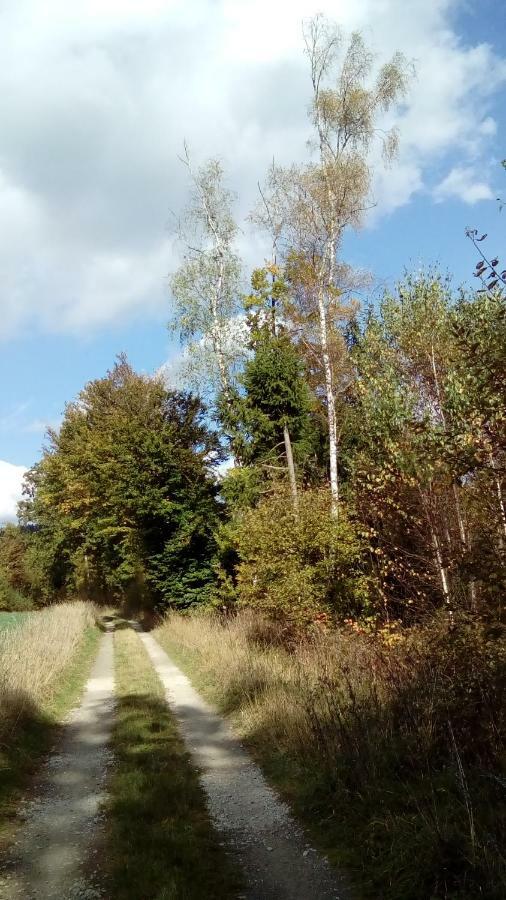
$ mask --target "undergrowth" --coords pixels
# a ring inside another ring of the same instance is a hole
[[[394,900],[423,900],[439,898],[498,900],[506,895],[504,711],[505,662],[504,641],[481,625],[460,622],[451,630],[442,622],[414,630],[389,643],[382,638],[343,630],[304,641],[286,651],[271,627],[247,614],[221,623],[217,618],[172,616],[157,630],[157,637],[222,711],[228,713],[271,779],[287,797],[332,861],[348,871],[361,896]]]

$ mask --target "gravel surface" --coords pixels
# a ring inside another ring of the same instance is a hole
[[[90,855],[100,822],[105,780],[112,757],[108,748],[113,721],[114,707],[113,648],[111,634],[105,634],[81,703],[67,718],[61,742],[44,767],[34,791],[34,798],[21,805],[20,814],[23,823],[5,866],[6,872],[0,876],[0,897],[4,900],[95,900],[101,896],[100,891],[81,872],[81,865]]]
[[[165,688],[168,702],[179,722],[188,747],[198,765],[212,818],[244,870],[247,889],[242,896],[250,900],[347,900],[349,894],[328,864],[308,843],[302,831],[293,819],[288,808],[267,784],[260,770],[244,749],[227,724],[201,697],[193,688],[190,682],[150,634],[139,634]]]

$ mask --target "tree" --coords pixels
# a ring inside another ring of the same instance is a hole
[[[31,532],[16,525],[9,524],[0,529],[0,609],[21,610],[32,606],[32,574],[27,564],[27,551],[33,536]]]
[[[472,470],[479,484],[479,506],[486,511],[480,522],[480,531],[487,536],[484,543],[496,548],[501,567],[506,569],[506,504],[504,484],[506,472],[506,378],[504,368],[506,353],[506,300],[500,291],[480,292],[470,296],[462,296],[456,306],[453,318],[453,329],[460,352],[457,382],[459,389],[455,398],[455,431],[460,453],[467,460],[467,469]]]
[[[205,408],[197,397],[167,390],[159,380],[137,375],[122,356],[106,377],[89,383],[74,402],[67,405],[60,432],[49,432],[49,447],[27,478],[31,497],[23,515],[38,525],[38,540],[48,549],[47,578],[53,589],[76,590],[96,598],[103,596],[118,600],[128,596],[161,610],[170,605],[188,606],[206,597],[212,580],[213,530],[219,514],[212,468],[221,458],[218,438],[208,427]]]
[[[252,292],[244,300],[249,338],[248,345],[250,353],[237,380],[237,384],[228,396],[223,395],[220,405],[220,420],[231,439],[231,445],[235,458],[241,465],[256,466],[265,475],[277,475],[283,468],[287,470],[294,509],[298,507],[298,485],[307,474],[318,440],[313,401],[306,381],[303,362],[284,325],[284,301],[289,287],[276,265],[254,271],[252,278]],[[284,448],[284,462],[280,449]]]
[[[311,489],[301,492],[298,510],[290,504],[285,489],[272,492],[253,509],[248,510],[236,521],[233,538],[238,558],[236,578],[238,603],[261,611],[273,619],[294,626],[330,622],[333,617],[344,617],[364,613],[368,604],[367,578],[363,574],[363,544],[355,524],[343,513],[338,520],[330,516],[330,499],[327,490]]]
[[[333,515],[337,514],[339,498],[338,469],[338,430],[336,414],[336,377],[332,356],[336,320],[340,315],[341,279],[343,272],[337,259],[345,230],[349,227],[358,227],[371,203],[371,173],[369,155],[373,140],[381,134],[384,158],[391,161],[397,150],[397,134],[395,130],[379,132],[379,117],[393,107],[404,94],[407,82],[407,64],[399,53],[380,69],[375,81],[370,85],[373,58],[359,33],[354,33],[346,46],[340,33],[321,16],[316,16],[305,29],[304,36],[310,66],[312,93],[310,114],[318,159],[305,165],[283,168],[272,165],[265,197],[266,211],[258,211],[258,218],[273,233],[277,248],[284,248],[285,257],[293,256],[302,262],[297,279],[306,296],[306,302],[314,308],[318,325],[319,352],[323,373],[329,437],[330,481]]]
[[[357,508],[361,509],[364,524],[370,531],[373,569],[387,615],[408,605],[418,613],[442,597],[451,617],[456,609],[483,610],[504,577],[502,505],[504,472],[504,388],[503,361],[505,349],[504,305],[499,296],[476,294],[456,300],[447,281],[431,273],[403,280],[394,294],[385,297],[377,314],[371,314],[352,353],[357,373],[343,451],[347,453]],[[488,549],[484,563],[484,538]]]
[[[184,248],[184,259],[179,269],[171,276],[170,283],[174,306],[171,328],[179,332],[183,340],[188,342],[189,357],[193,368],[193,374],[208,379],[225,394],[230,390],[232,369],[237,358],[238,339],[240,335],[240,326],[234,317],[237,313],[240,290],[240,261],[234,249],[237,228],[232,213],[233,193],[223,184],[223,170],[219,160],[210,160],[197,170],[193,168],[186,145],[183,159],[192,183],[190,200],[179,226],[179,236]]]

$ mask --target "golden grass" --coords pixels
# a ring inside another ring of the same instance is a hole
[[[247,613],[224,621],[216,617],[171,615],[158,628],[155,635],[201,690],[229,716],[272,780],[284,793],[331,859],[352,873],[363,897],[387,896],[393,900],[421,900],[427,898],[502,898],[506,889],[506,860],[501,850],[506,832],[506,809],[503,796],[504,774],[504,644],[477,624],[463,622],[449,632],[447,624],[436,622],[404,634],[398,643],[346,629],[316,636],[288,649],[281,646],[277,628]]]
[[[225,628],[218,619],[209,617],[170,615],[158,629],[156,634],[161,643],[173,650],[182,650],[193,655],[215,701],[226,711],[233,714],[242,735],[247,738],[262,732],[288,748],[310,746],[314,741],[314,724],[312,712],[324,702],[327,690],[324,681],[335,677],[339,667],[337,657],[344,663],[344,655],[356,654],[357,646],[349,642],[340,645],[339,652],[335,641],[317,637],[309,643],[303,642],[289,653],[282,647],[270,646],[262,641],[269,628],[256,617],[245,612],[227,623]]]
[[[0,633],[0,737],[7,725],[11,730],[12,722],[28,708],[41,709],[47,705],[62,673],[76,652],[86,629],[94,624],[94,608],[90,603],[76,602],[58,604],[32,614],[17,628]]]

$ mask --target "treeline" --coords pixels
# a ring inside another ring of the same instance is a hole
[[[376,305],[360,307],[356,299],[368,276],[352,270],[342,258],[343,236],[360,224],[372,201],[371,149],[378,140],[388,161],[395,157],[397,133],[384,131],[384,114],[397,108],[409,86],[409,66],[399,53],[375,73],[371,54],[358,34],[347,42],[320,16],[308,25],[305,35],[313,95],[310,109],[313,155],[308,163],[270,169],[251,219],[268,237],[273,252],[246,280],[236,248],[234,201],[217,160],[195,168],[187,151],[185,160],[192,193],[181,220],[182,266],[171,276],[172,328],[182,338],[185,391],[135,373],[124,356],[104,378],[92,382],[67,406],[60,430],[49,432],[42,458],[27,475],[19,523],[0,532],[0,607],[13,609],[76,596],[121,603],[160,614],[175,610],[210,610],[211,617],[169,618],[167,628],[217,686],[225,710],[238,709],[265,766],[294,799],[334,857],[357,872],[366,896],[502,898],[506,889],[504,777],[504,694],[506,682],[503,599],[506,585],[506,274],[473,228],[467,232],[481,257],[475,268],[479,290],[453,289],[451,280],[431,270],[407,276]],[[278,750],[289,775],[280,778]]]
[[[433,275],[404,280],[394,295],[385,297],[378,311],[369,311],[362,324],[350,317],[343,332],[335,334],[333,369],[340,381],[335,404],[339,432],[337,473],[340,496],[335,507],[326,483],[328,452],[326,413],[318,370],[310,367],[315,346],[299,333],[301,311],[288,282],[283,283],[282,323],[274,335],[268,323],[250,327],[251,354],[223,413],[229,422],[235,455],[242,463],[228,474],[222,489],[228,501],[229,521],[221,533],[221,546],[236,558],[223,581],[243,602],[291,617],[368,617],[413,622],[442,606],[450,620],[458,611],[500,616],[505,574],[504,437],[504,353],[506,349],[506,311],[502,295],[476,294],[454,298],[447,282]],[[287,488],[292,455],[296,476],[290,494]],[[287,476],[279,478],[283,460]],[[291,449],[287,454],[286,436],[290,435]]]
[[[388,161],[395,157],[398,133],[382,129],[384,114],[400,105],[409,86],[410,67],[400,53],[374,73],[373,57],[358,33],[346,41],[324,18],[316,17],[304,30],[313,94],[310,115],[315,153],[308,163],[270,169],[252,219],[272,241],[272,260],[252,273],[249,293],[242,286],[242,265],[234,247],[238,229],[233,214],[233,198],[217,160],[196,168],[185,152],[192,192],[179,229],[184,261],[171,278],[173,327],[183,339],[187,381],[194,393],[171,390],[162,380],[137,376],[123,357],[106,377],[89,384],[67,408],[60,431],[50,431],[42,459],[28,475],[19,528],[6,528],[0,537],[0,587],[3,605],[22,604],[24,595],[39,603],[74,593],[115,598],[127,596],[158,611],[204,603],[220,607],[248,604],[296,628],[346,619],[380,625],[412,624],[442,608],[450,625],[460,613],[499,620],[506,575],[505,390],[506,311],[498,260],[480,261],[476,271],[486,286],[477,291],[453,291],[450,281],[433,272],[409,276],[375,308],[358,309],[356,290],[366,277],[350,269],[341,258],[343,235],[361,222],[371,202],[370,149],[378,140]],[[224,479],[217,478],[217,466],[228,459],[230,468]]]
[[[25,595],[40,603],[75,593],[110,598],[129,596],[157,610],[200,603],[249,605],[296,624],[349,619],[412,624],[442,607],[450,622],[459,612],[501,620],[505,575],[506,526],[504,493],[505,423],[503,358],[506,348],[506,311],[501,294],[478,293],[453,297],[449,284],[435,275],[408,279],[360,321],[354,309],[335,340],[333,366],[341,374],[336,403],[339,436],[337,509],[333,510],[328,480],[328,447],[326,407],[316,367],[311,367],[314,346],[305,339],[292,281],[279,268],[254,273],[255,290],[244,300],[249,353],[231,385],[219,394],[219,430],[198,397],[168,390],[160,380],[139,376],[123,358],[105,378],[90,383],[67,409],[59,432],[50,432],[46,452],[27,478],[21,528],[7,527],[0,542],[3,583],[10,587],[12,607]],[[219,483],[216,467],[232,451],[236,463]]]

